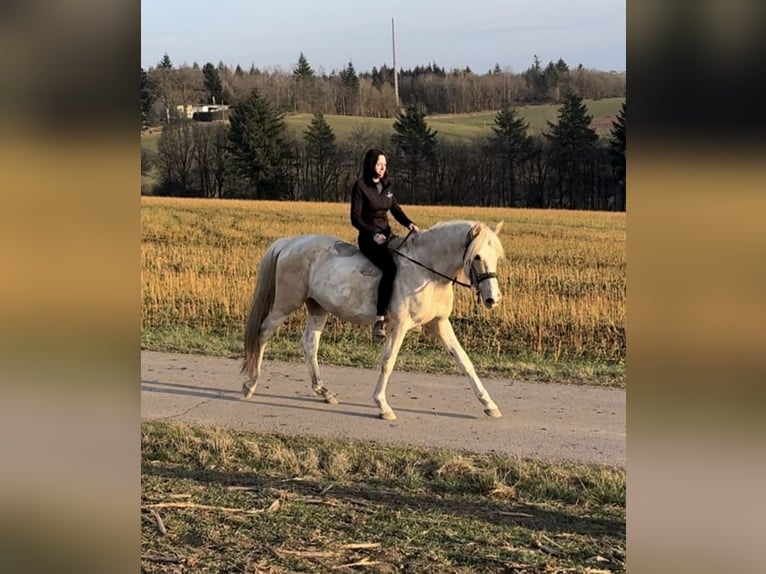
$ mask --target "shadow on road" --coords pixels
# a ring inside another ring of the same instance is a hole
[[[260,399],[267,398],[286,401],[326,405],[321,399],[310,396],[294,396],[266,393],[257,391],[253,398],[245,399],[239,390],[226,389],[189,385],[142,379],[141,384],[141,391],[146,392],[197,397],[202,399],[228,401],[275,407],[313,411],[366,418],[379,418],[377,412],[371,404],[363,404],[340,401],[338,405],[332,407],[328,405],[323,408],[281,403],[270,403]],[[400,412],[449,418],[475,420],[480,417],[459,413],[440,412],[433,410],[415,409],[397,406],[395,410]],[[368,414],[344,410],[345,406],[373,411]]]

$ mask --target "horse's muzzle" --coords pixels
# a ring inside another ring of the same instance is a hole
[[[497,301],[493,298],[489,297],[491,298],[488,298],[484,299],[484,304],[486,307],[491,309],[497,305]]]

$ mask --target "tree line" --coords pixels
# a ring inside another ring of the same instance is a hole
[[[370,71],[357,71],[351,60],[341,69],[329,73],[315,71],[304,54],[300,53],[297,63],[292,70],[250,68],[244,71],[238,63],[233,69],[220,61],[216,66],[212,63],[174,66],[167,53],[156,66],[141,71],[142,126],[156,125],[160,121],[169,122],[178,105],[215,103],[234,105],[245,101],[255,88],[280,111],[396,118],[401,110],[401,104],[417,101],[426,114],[467,113],[501,109],[509,103],[520,105],[563,102],[564,94],[575,92],[584,99],[624,97],[626,92],[626,74],[586,69],[580,64],[572,70],[563,59],[543,65],[536,56],[529,68],[520,73],[514,73],[497,65],[483,74],[474,73],[470,68],[446,70],[435,63],[398,71],[399,102],[394,91],[394,70],[385,64]]]
[[[346,140],[339,142],[322,111],[315,111],[309,127],[298,137],[286,128],[283,107],[254,86],[248,96],[233,106],[228,123],[206,124],[170,116],[159,138],[156,157],[142,149],[142,174],[155,167],[161,181],[154,194],[201,197],[330,201],[347,201],[351,184],[359,174],[361,158],[369,146],[389,150],[389,166],[398,189],[397,196],[404,203],[614,210],[625,210],[625,102],[604,140],[590,127],[591,118],[580,94],[570,86],[562,95],[557,118],[541,136],[529,136],[527,124],[508,100],[496,114],[491,135],[481,142],[461,143],[442,141],[426,122],[427,107],[415,98],[394,117],[392,133],[373,131],[361,124]]]

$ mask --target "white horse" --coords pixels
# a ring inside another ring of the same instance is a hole
[[[243,384],[243,393],[247,399],[254,394],[260,376],[265,344],[292,311],[305,304],[307,319],[302,338],[302,345],[314,392],[333,404],[337,403],[336,396],[321,381],[317,359],[319,340],[329,313],[345,321],[360,324],[372,324],[376,318],[375,298],[381,273],[359,250],[357,246],[328,235],[305,235],[278,239],[267,249],[259,266],[257,282],[246,324],[244,343],[245,355],[241,371],[249,380]],[[388,331],[382,354],[380,372],[374,394],[382,419],[395,421],[396,417],[386,398],[386,387],[405,335],[411,329],[419,327],[442,342],[468,378],[488,417],[501,417],[500,411],[479,379],[469,358],[457,339],[449,320],[453,307],[453,285],[468,277],[480,303],[491,309],[499,303],[501,295],[495,270],[498,260],[505,255],[497,234],[503,222],[493,230],[481,223],[469,221],[441,222],[422,232],[394,239],[388,246],[394,251],[398,269],[388,313]]]

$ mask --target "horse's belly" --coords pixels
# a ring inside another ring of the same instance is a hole
[[[309,296],[316,301],[327,311],[346,321],[361,323],[368,322],[374,319],[376,312],[375,306],[380,273],[364,257],[339,257],[325,261],[313,268],[310,280]]]

